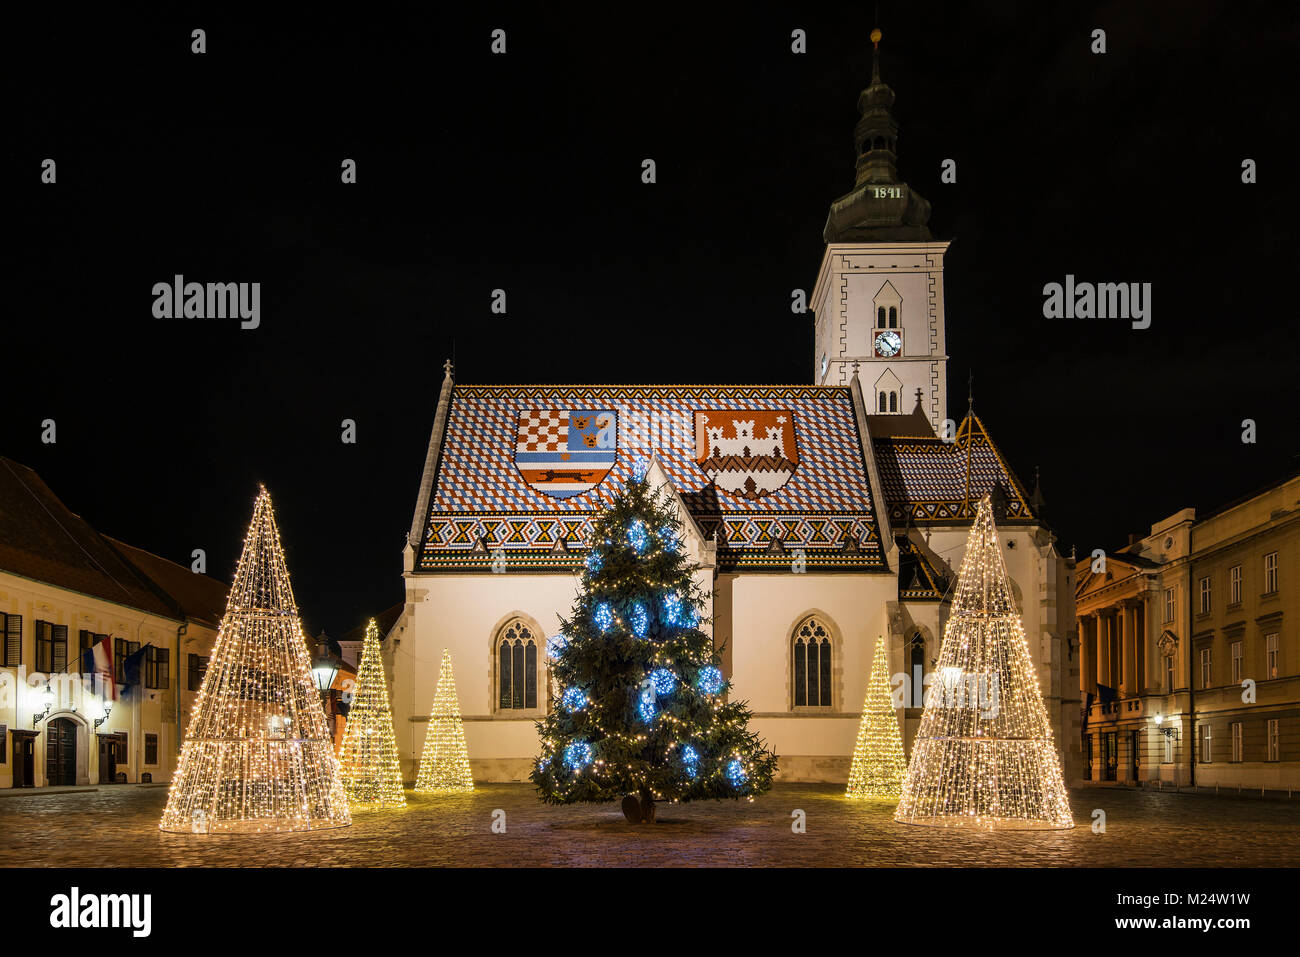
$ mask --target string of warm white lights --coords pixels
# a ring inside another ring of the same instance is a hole
[[[372,617],[367,624],[359,668],[348,711],[340,754],[341,774],[345,791],[353,807],[400,808],[406,805],[386,677],[382,661],[377,624]]]
[[[984,496],[969,536],[937,665],[937,679],[928,693],[895,820],[913,824],[1018,829],[1069,828],[1073,825],[1059,760],[1026,638],[1014,604],[994,522],[990,497]]]
[[[852,798],[899,798],[907,769],[897,715],[893,705],[884,641],[878,637],[864,701],[859,731],[853,757],[846,796]]]
[[[255,832],[343,827],[352,822],[331,737],[315,683],[269,495],[261,486],[212,656],[195,704],[160,826],[165,831]]]
[[[473,790],[473,782],[449,649],[444,649],[439,678],[422,752],[415,788],[416,792],[460,792]]]

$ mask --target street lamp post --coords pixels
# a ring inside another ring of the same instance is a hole
[[[343,660],[333,654],[327,642],[321,641],[316,644],[316,655],[312,663],[312,673],[322,697],[322,705],[330,726],[331,735],[334,729],[334,715],[331,707],[332,687]]]

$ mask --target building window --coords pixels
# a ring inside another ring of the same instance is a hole
[[[145,751],[144,764],[149,765],[158,765],[158,735],[153,733],[145,733],[144,737],[145,741]]]
[[[1207,576],[1200,579],[1199,584],[1199,611],[1202,615],[1211,612],[1211,578]]]
[[[886,328],[886,308],[880,305],[877,309],[877,328]]]
[[[1279,677],[1279,633],[1272,633],[1265,636],[1265,679],[1274,679]]]
[[[18,667],[21,663],[22,637],[22,615],[0,614],[0,629],[3,633],[0,637],[3,641],[3,646],[0,650],[0,664],[6,667]]]
[[[1173,763],[1174,759],[1174,741],[1172,735],[1161,735],[1163,742],[1163,763]]]
[[[909,679],[911,690],[911,701],[907,704],[914,707],[924,707],[925,642],[920,633],[916,633],[913,637],[910,644],[909,665]]]
[[[832,703],[831,687],[832,669],[832,645],[828,630],[820,620],[814,617],[804,621],[796,631],[793,645],[794,707],[830,707]]]
[[[1234,605],[1241,603],[1242,577],[1242,566],[1239,564],[1231,567],[1229,571],[1229,603]]]
[[[526,624],[521,620],[515,619],[504,627],[497,642],[497,661],[500,710],[527,710],[537,708],[537,642]]]
[[[145,687],[153,689],[168,689],[170,684],[170,649],[150,645],[147,649],[145,657]]]
[[[1176,604],[1176,589],[1171,587],[1164,590],[1164,623],[1170,623],[1175,620]]]
[[[201,656],[190,652],[188,656],[188,679],[187,684],[188,690],[194,692],[200,690],[208,667],[209,656]]]
[[[67,626],[37,620],[36,625],[36,671],[51,674],[65,672],[67,665]]]
[[[1243,724],[1240,722],[1234,722],[1230,724],[1231,734],[1231,761],[1238,763],[1243,762]]]
[[[126,658],[139,651],[139,642],[132,642],[116,638],[113,642],[114,654],[114,667],[116,682],[120,685],[125,684],[124,669],[124,662]]]
[[[888,321],[889,328],[898,328],[898,312],[896,307],[890,306],[888,312],[889,323]]]
[[[1280,760],[1280,723],[1279,719],[1268,719],[1266,733],[1267,743],[1267,760],[1275,762]]]
[[[1212,673],[1211,648],[1203,648],[1200,652],[1200,656],[1202,689],[1209,689],[1212,685]]]
[[[1231,660],[1232,682],[1235,684],[1240,684],[1242,680],[1244,667],[1243,642],[1239,640],[1231,643]]]
[[[1167,692],[1172,692],[1175,687],[1175,659],[1173,655],[1169,655],[1164,658],[1165,664],[1165,686]]]
[[[1264,594],[1272,594],[1278,591],[1278,552],[1275,551],[1264,555]]]
[[[1212,753],[1212,734],[1210,725],[1203,723],[1200,727],[1200,759],[1201,763],[1206,764],[1212,763],[1211,759]]]

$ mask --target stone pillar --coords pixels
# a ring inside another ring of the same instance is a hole
[[[1152,643],[1149,632],[1147,618],[1148,602],[1144,599],[1139,599],[1136,604],[1135,611],[1136,662],[1137,670],[1137,691],[1139,695],[1145,694],[1148,683],[1148,648]]]
[[[1129,659],[1131,632],[1128,619],[1129,613],[1126,601],[1121,601],[1116,609],[1116,646],[1117,658],[1115,671],[1117,679],[1117,689],[1127,693],[1129,689],[1130,675]]]
[[[1112,630],[1108,611],[1103,609],[1096,613],[1097,631],[1097,660],[1096,679],[1098,684],[1113,686],[1113,681],[1111,677],[1111,665],[1110,638]]]
[[[1095,616],[1091,615],[1077,617],[1080,649],[1079,671],[1080,679],[1080,691],[1084,694],[1091,692],[1095,693],[1095,685],[1096,667],[1095,663],[1096,651],[1096,633]]]

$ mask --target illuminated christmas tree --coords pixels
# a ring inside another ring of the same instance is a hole
[[[386,679],[380,651],[378,628],[373,618],[367,624],[358,674],[347,716],[340,756],[342,778],[345,791],[353,808],[362,807],[398,808],[406,805]]]
[[[261,486],[211,658],[192,715],[160,827],[167,831],[203,831],[255,832],[331,828],[352,823],[320,695],[311,673],[311,661],[295,602],[269,494]]]
[[[727,683],[712,637],[699,628],[702,602],[693,578],[698,568],[687,559],[681,541],[681,525],[673,504],[662,494],[652,494],[644,478],[629,481],[606,511],[592,522],[591,549],[581,574],[581,591],[560,634],[548,642],[555,692],[550,713],[538,724],[542,751],[530,776],[543,800],[552,803],[622,800],[625,815],[633,822],[654,822],[654,802],[751,797],[769,789],[777,759],[748,728],[749,711],[745,703],[726,701]]]
[[[415,788],[416,792],[457,792],[473,790],[473,781],[449,650],[444,649],[439,678],[422,752]]]
[[[884,641],[878,637],[871,672],[868,682],[846,795],[851,798],[899,798],[907,767],[903,750],[897,714],[893,706]]]
[[[990,498],[985,495],[970,533],[938,659],[936,680],[928,694],[895,820],[911,824],[1018,829],[1049,829],[1073,827],[1060,764],[1025,634],[1015,607],[992,513]]]

